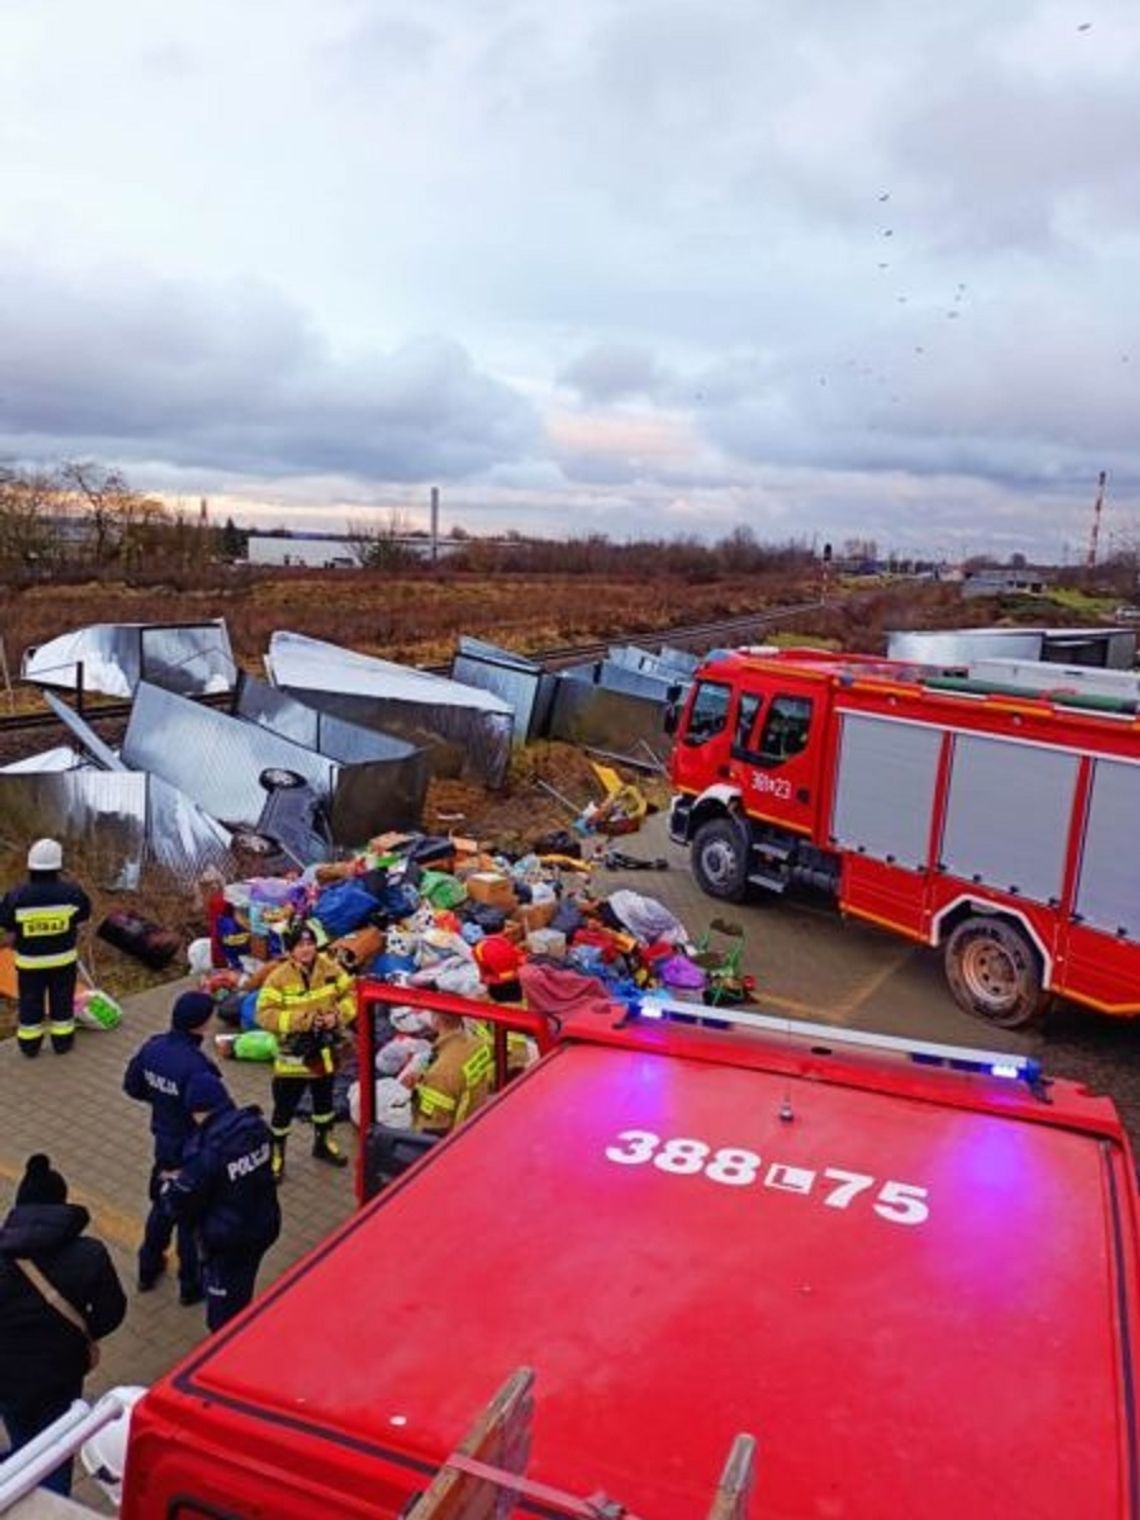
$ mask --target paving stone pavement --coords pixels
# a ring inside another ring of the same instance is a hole
[[[148,1206],[146,1193],[151,1157],[148,1106],[128,1099],[121,1091],[122,1074],[130,1056],[146,1037],[169,1026],[169,1008],[178,993],[195,984],[185,979],[125,1000],[123,1022],[114,1032],[79,1031],[72,1052],[60,1058],[45,1047],[34,1061],[21,1056],[13,1038],[0,1044],[0,1210],[6,1214],[28,1155],[45,1150],[69,1183],[71,1201],[86,1205],[92,1215],[91,1231],[109,1247],[127,1294],[128,1310],[123,1326],[103,1343],[100,1365],[87,1382],[88,1398],[120,1384],[151,1384],[205,1336],[204,1307],[180,1307],[174,1266],[151,1292],[140,1295],[135,1287],[136,1255]],[[261,1289],[331,1231],[353,1210],[353,1168],[334,1171],[309,1157],[309,1126],[297,1123],[289,1153],[289,1173],[281,1190],[283,1235],[264,1259],[258,1282]],[[257,1063],[219,1062],[235,1100],[269,1107],[270,1067]],[[350,1154],[355,1153],[355,1131],[346,1123],[339,1134]],[[76,1494],[93,1503],[89,1482]]]

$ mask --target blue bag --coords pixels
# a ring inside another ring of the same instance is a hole
[[[377,899],[354,880],[346,880],[327,887],[320,895],[312,916],[317,919],[330,939],[335,940],[360,928],[377,909]]]

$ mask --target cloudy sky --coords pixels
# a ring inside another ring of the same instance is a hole
[[[906,550],[1083,555],[1099,469],[1109,471],[1104,540],[1140,532],[1140,18],[1134,0],[573,0],[191,0],[0,0],[0,456],[39,461],[78,456],[121,464],[137,484],[253,517],[338,528],[370,507],[423,507],[431,484],[442,487],[445,528],[714,536],[746,523],[763,538],[868,536]]]

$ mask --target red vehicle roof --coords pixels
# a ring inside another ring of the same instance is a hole
[[[1130,1316],[1137,1314],[1134,1197],[1117,1148],[1089,1132],[923,1101],[910,1091],[836,1085],[638,1049],[564,1043],[379,1198],[179,1370],[172,1381],[182,1393],[266,1422],[262,1461],[274,1439],[328,1438],[328,1462],[343,1461],[346,1431],[355,1449],[435,1467],[452,1451],[506,1375],[523,1364],[537,1369],[532,1478],[583,1495],[601,1489],[647,1520],[703,1515],[735,1433],[747,1430],[760,1441],[756,1512],[767,1517],[1118,1517],[1135,1513]]]

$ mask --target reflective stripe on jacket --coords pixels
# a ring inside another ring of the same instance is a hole
[[[454,1030],[442,1036],[437,1042],[435,1056],[414,1091],[414,1128],[442,1133],[451,1130],[480,1107],[489,1095],[493,1073],[493,1054],[485,1039],[461,1030]]]
[[[0,928],[14,935],[14,964],[18,970],[52,970],[73,965],[78,959],[76,944],[79,924],[90,918],[90,902],[86,894],[74,883],[52,878],[45,880],[31,880],[13,889],[0,903]]]
[[[311,1043],[300,1038],[313,1030],[317,1013],[332,1009],[338,1014],[338,1028],[349,1024],[355,1016],[354,981],[330,956],[318,953],[307,975],[293,960],[286,961],[269,975],[258,994],[256,1013],[257,1025],[277,1035],[279,1048],[274,1067],[274,1075],[301,1078],[324,1075],[333,1069],[332,1051],[327,1047],[315,1055],[306,1053],[305,1046]]]

